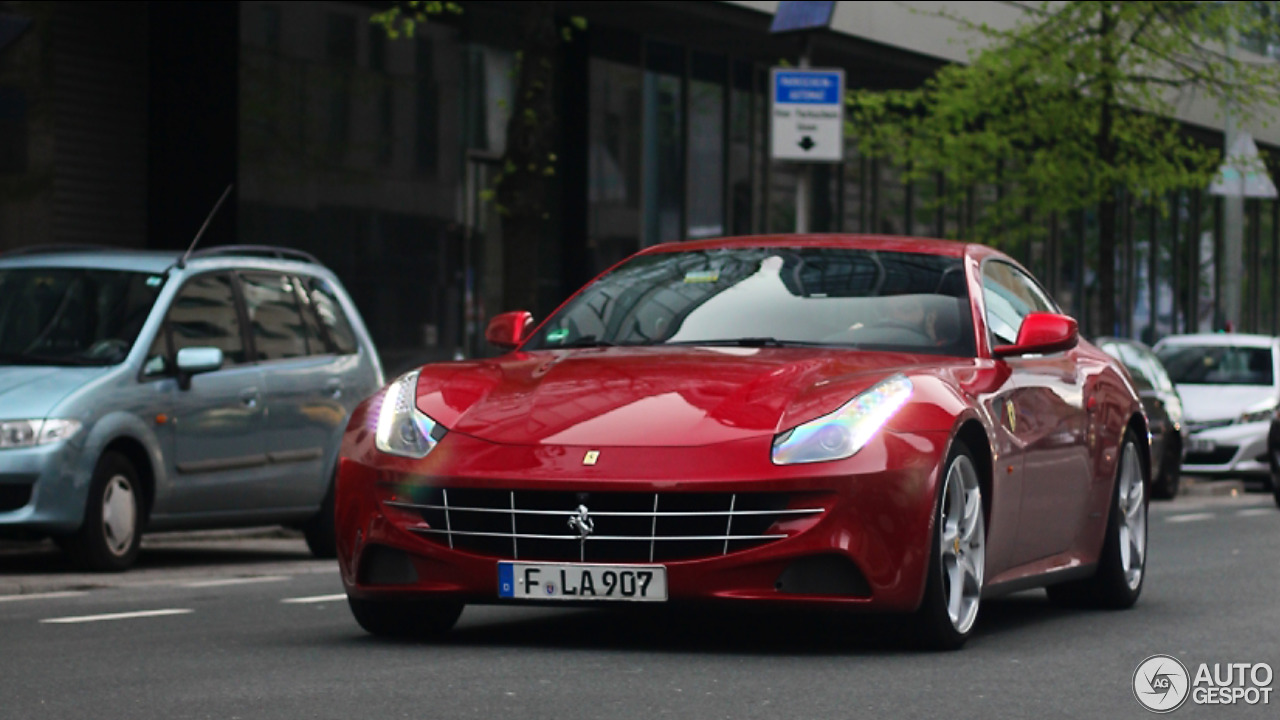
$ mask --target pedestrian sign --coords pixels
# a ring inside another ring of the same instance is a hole
[[[843,125],[844,121],[843,108],[844,73],[842,69],[807,69],[773,68],[771,74],[771,159],[816,162],[841,162],[844,154]]]

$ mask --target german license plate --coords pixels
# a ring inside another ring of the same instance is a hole
[[[1189,451],[1196,453],[1204,453],[1213,452],[1216,448],[1216,443],[1212,440],[1200,438],[1191,438]]]
[[[648,601],[659,602],[667,600],[666,567],[659,565],[567,564],[498,562],[499,597],[521,599],[585,601]]]

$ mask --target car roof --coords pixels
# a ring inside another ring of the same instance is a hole
[[[1256,334],[1226,333],[1201,333],[1197,334],[1177,335],[1168,336],[1159,341],[1158,346],[1180,345],[1187,346],[1225,346],[1248,347],[1273,347],[1278,339],[1271,336]]]
[[[816,247],[845,248],[918,253],[960,258],[978,248],[999,254],[996,250],[970,243],[930,238],[903,236],[864,234],[776,234],[717,238],[667,243],[648,248],[643,252],[673,252],[695,250],[761,247]]]
[[[174,250],[139,250],[123,248],[41,248],[37,246],[12,253],[0,254],[0,268],[77,268],[128,271],[160,274],[173,269],[184,253]],[[192,254],[186,263],[184,271],[188,273],[204,270],[235,268],[255,268],[329,275],[327,268],[304,253],[283,248],[243,246],[215,246]]]

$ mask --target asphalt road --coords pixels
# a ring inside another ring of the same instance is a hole
[[[1152,506],[1150,574],[1138,607],[1124,612],[1072,611],[1051,607],[1040,590],[984,603],[976,637],[958,653],[926,653],[902,643],[902,625],[889,620],[719,610],[646,612],[500,607],[469,607],[449,640],[435,645],[377,640],[364,634],[350,618],[333,563],[310,560],[300,539],[273,533],[263,537],[232,533],[149,538],[138,571],[113,576],[73,575],[51,548],[0,547],[0,718],[557,718],[931,718],[1153,718],[1137,704],[1131,689],[1136,666],[1158,652],[1178,657],[1194,673],[1199,663],[1267,662],[1280,673],[1280,512],[1266,494],[1233,497],[1190,497]],[[1253,718],[1280,716],[1280,697],[1269,705],[1183,706],[1174,717]]]

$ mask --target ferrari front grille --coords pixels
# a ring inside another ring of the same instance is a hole
[[[525,560],[599,562],[657,562],[718,556],[783,539],[788,535],[773,528],[779,521],[820,515],[822,507],[790,508],[787,493],[661,493],[495,490],[460,488],[418,487],[407,492],[410,498],[390,500],[386,504],[420,514],[426,526],[411,529],[456,549],[494,557]]]

